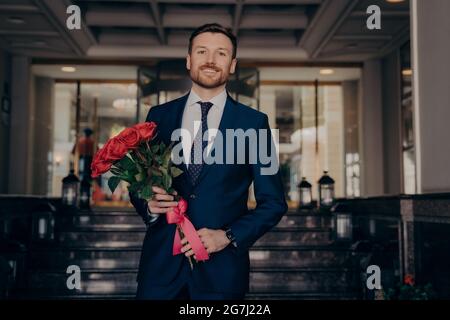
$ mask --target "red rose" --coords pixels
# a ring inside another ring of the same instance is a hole
[[[105,149],[104,154],[101,154],[101,160],[111,162],[121,159],[125,156],[128,151],[128,147],[127,146],[123,140],[118,138],[112,138],[107,142],[103,148]]]
[[[108,171],[111,167],[111,162],[105,161],[95,161],[97,162],[92,162],[91,167],[92,174],[91,172],[92,179],[93,178],[95,178],[104,173]]]
[[[409,274],[405,276],[404,279],[404,284],[412,286],[414,286],[414,277],[411,275]]]
[[[133,127],[131,127],[123,130],[116,138],[117,139],[121,141],[128,149],[136,149],[139,144],[141,139],[139,131]]]
[[[103,147],[99,150],[98,150],[94,157],[93,162],[95,162],[101,160],[106,160],[105,157],[106,150],[105,147]]]
[[[141,123],[134,126],[135,129],[138,130],[139,133],[141,138],[141,142],[143,141],[147,141],[153,138],[157,125],[153,122],[144,122],[146,123]]]

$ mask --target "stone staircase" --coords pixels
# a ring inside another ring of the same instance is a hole
[[[136,276],[142,243],[145,233],[145,227],[140,217],[131,208],[112,211],[97,209],[93,212],[80,212],[67,215],[58,222],[58,243],[34,246],[29,256],[29,264],[28,289],[21,297],[25,298],[88,299],[133,299],[136,291]],[[288,212],[275,228],[256,242],[250,253],[251,265],[249,299],[351,299],[356,297],[352,285],[352,276],[349,251],[344,247],[335,245],[330,236],[330,217],[322,214],[293,212]],[[65,271],[69,265],[78,265],[81,269],[81,290],[67,290],[66,281],[69,275]]]

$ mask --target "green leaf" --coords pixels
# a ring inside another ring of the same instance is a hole
[[[159,166],[158,169],[163,175],[167,175],[168,173],[168,172],[167,168],[163,166]]]
[[[144,180],[145,178],[145,177],[144,173],[141,172],[139,173],[134,176],[137,182],[140,182]]]
[[[171,167],[170,169],[171,175],[174,179],[175,178],[182,174],[183,172],[182,170],[176,167]]]
[[[162,143],[161,141],[160,145],[160,149],[163,153],[165,151],[166,147],[166,146],[163,141]]]
[[[121,180],[120,178],[116,177],[110,177],[108,181],[108,185],[112,193],[114,193],[114,192]]]
[[[160,165],[162,164],[162,160],[161,155],[156,155],[154,158],[154,160],[158,163],[156,164]]]
[[[132,159],[127,156],[126,156],[120,160],[120,166],[127,170],[133,170],[131,169],[135,168],[135,164]]]
[[[162,175],[161,177],[157,176],[152,176],[151,181],[151,185],[162,187],[163,186],[162,181]]]
[[[152,145],[151,148],[151,152],[155,154],[156,153],[159,151],[159,145],[155,144],[156,145]]]
[[[163,157],[163,164],[166,168],[168,166],[171,159],[171,153],[169,149],[167,150],[169,151],[166,151]]]
[[[142,189],[141,194],[141,196],[142,198],[148,200],[146,199],[150,199],[153,193],[151,187],[152,186],[148,184]]]
[[[140,166],[137,162],[135,165],[135,166],[137,169],[139,173],[145,172],[144,171],[144,170],[141,165]]]
[[[123,171],[118,168],[116,168],[112,167],[110,170],[111,173],[117,176],[119,176],[123,175]]]
[[[137,184],[135,183],[131,183],[128,187],[128,191],[131,193],[136,193],[138,191]]]
[[[152,169],[148,169],[151,170],[151,174],[155,176],[162,176],[161,170],[160,172],[159,169],[154,167],[150,168]]]
[[[165,190],[167,190],[171,187],[172,181],[172,177],[168,174],[164,174],[162,178],[162,182]]]

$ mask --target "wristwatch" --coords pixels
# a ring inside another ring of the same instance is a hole
[[[237,245],[236,239],[230,228],[228,228],[224,230],[227,237],[230,241],[231,245],[232,244],[236,249]]]

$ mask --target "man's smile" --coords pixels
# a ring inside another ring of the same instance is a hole
[[[202,69],[202,72],[208,75],[215,75],[218,71],[213,69],[207,68],[206,69]]]

